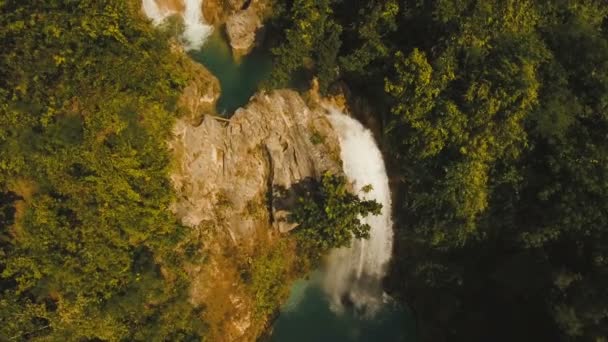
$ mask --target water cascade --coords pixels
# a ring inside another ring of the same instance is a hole
[[[183,36],[186,41],[186,50],[196,50],[200,49],[206,40],[211,34],[213,31],[213,26],[206,24],[206,23],[202,14],[202,10],[203,0],[185,0],[185,9],[183,14],[185,29]]]
[[[381,282],[386,272],[389,261],[391,257],[393,236],[391,214],[391,198],[388,178],[381,153],[370,130],[366,129],[361,123],[333,108],[329,108],[331,114],[329,118],[339,137],[344,172],[356,191],[369,184],[374,188],[368,194],[360,193],[363,198],[375,200],[383,206],[381,215],[375,216],[369,216],[363,219],[371,227],[370,238],[366,240],[360,239],[354,240],[351,246],[334,250],[330,253],[324,274],[323,286],[330,298],[332,310],[336,312],[342,312],[345,303],[351,304],[358,310],[367,315],[375,314],[387,297],[383,292]]]
[[[175,13],[170,10],[164,10],[159,7],[155,0],[142,0],[142,6],[143,10],[147,17],[153,21],[154,25],[160,25],[166,18]]]
[[[182,37],[186,50],[199,50],[213,31],[213,26],[207,24],[202,13],[203,0],[184,0],[184,10],[181,14],[184,24],[184,31]],[[159,25],[164,22],[166,18],[176,13],[175,11],[167,8],[162,8],[158,5],[157,0],[142,0],[142,8],[147,17],[151,19],[155,25]]]

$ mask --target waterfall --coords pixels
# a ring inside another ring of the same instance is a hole
[[[171,13],[168,11],[162,11],[158,6],[155,0],[142,0],[142,6],[143,10],[147,17],[153,21],[154,25],[158,25],[164,21],[164,19]]]
[[[183,15],[185,29],[183,36],[186,42],[186,50],[196,50],[200,49],[206,40],[211,34],[213,31],[213,26],[206,24],[202,12],[203,0],[185,0],[185,9]]]
[[[343,310],[345,302],[351,304],[357,309],[368,315],[373,315],[380,307],[387,297],[383,292],[381,282],[386,272],[389,261],[391,257],[393,236],[391,214],[391,197],[387,174],[382,156],[371,132],[359,122],[334,108],[329,108],[330,114],[329,119],[339,138],[344,172],[356,191],[369,184],[373,186],[373,190],[366,194],[361,193],[362,197],[375,200],[383,206],[381,215],[369,216],[362,220],[371,227],[369,240],[359,239],[353,240],[350,247],[336,249],[331,252],[328,258],[323,282],[323,286],[330,298],[332,310],[339,312]]]
[[[213,33],[213,26],[207,24],[202,13],[203,0],[184,0],[184,10],[181,14],[184,25],[184,30],[182,37],[186,50],[197,50],[201,48],[206,40]],[[157,0],[142,0],[142,8],[147,17],[151,19],[155,25],[160,25],[170,16],[176,13],[175,11],[167,8],[162,8],[158,5]]]

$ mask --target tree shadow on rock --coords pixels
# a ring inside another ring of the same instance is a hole
[[[295,229],[299,224],[293,220],[290,213],[299,203],[299,198],[314,196],[315,193],[319,192],[321,182],[312,177],[307,177],[294,184],[289,188],[278,185],[273,185],[271,190],[268,195],[268,206],[271,213],[271,223],[278,228],[280,232],[285,233]]]

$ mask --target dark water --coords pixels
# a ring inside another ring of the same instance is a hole
[[[246,56],[237,61],[233,58],[231,49],[229,45],[220,30],[216,30],[205,44],[200,51],[191,52],[191,56],[197,61],[202,64],[217,77],[220,82],[221,88],[221,95],[217,104],[217,112],[223,116],[230,116],[237,109],[248,103],[250,98],[256,91],[260,82],[265,79],[269,75],[272,68],[271,57],[269,53],[260,49],[256,49]]]
[[[407,311],[393,303],[387,303],[382,310],[372,318],[365,318],[348,309],[340,315],[332,312],[327,297],[317,282],[318,274],[315,274],[312,280],[300,280],[293,285],[289,301],[285,304],[279,317],[273,326],[271,335],[265,342],[375,342],[394,341],[415,342],[415,330],[414,321]]]

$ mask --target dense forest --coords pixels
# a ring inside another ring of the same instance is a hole
[[[322,90],[331,92],[332,84],[343,80],[357,97],[365,98],[383,124],[382,139],[398,192],[395,258],[387,287],[415,313],[422,340],[480,341],[495,340],[514,341],[605,340],[608,336],[608,5],[602,1],[570,0],[462,0],[374,1],[293,0],[282,3],[282,11],[273,23],[283,35],[272,50],[277,62],[268,86],[287,85],[295,77],[318,77]]]
[[[387,290],[415,314],[421,341],[605,341],[608,337],[608,5],[602,0],[274,0],[267,35],[275,65],[264,89],[281,88],[318,78],[321,92],[330,94],[346,87],[372,110],[383,128],[379,135],[393,181],[396,243]],[[177,115],[176,102],[189,77],[181,54],[172,52],[171,34],[155,29],[140,15],[140,2],[119,0],[56,0],[36,1],[0,0],[0,340],[64,341],[199,341],[208,328],[188,300],[184,263],[205,257],[168,209],[174,198],[167,176],[171,161],[165,144]],[[368,229],[355,216],[380,211],[376,203],[361,200],[345,191],[345,180],[327,174],[319,188],[294,211],[294,219],[304,223],[295,236],[315,260],[330,248],[347,244],[351,233],[365,237]]]
[[[180,265],[187,256],[186,232],[167,209],[172,200],[167,173],[169,158],[165,142],[174,118],[176,100],[187,77],[176,54],[171,53],[167,38],[141,17],[139,4],[126,1],[0,1],[0,196],[0,341],[43,340],[50,341],[107,340],[177,341],[202,334],[205,328],[186,297],[187,281]]]

